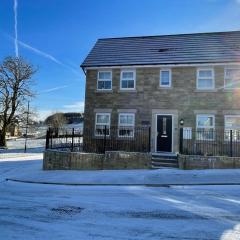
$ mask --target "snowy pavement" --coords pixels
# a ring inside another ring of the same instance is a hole
[[[169,169],[147,170],[105,170],[87,171],[85,170],[81,171],[77,170],[73,171],[67,170],[43,171],[41,158],[42,158],[42,154],[29,154],[29,156],[19,154],[18,162],[16,157],[9,158],[9,161],[1,164],[1,162],[7,161],[0,158],[0,166],[9,167],[13,166],[15,165],[10,163],[15,160],[17,165],[22,165],[21,171],[17,170],[9,172],[5,178],[18,181],[37,183],[65,184],[72,185],[82,184],[89,185],[192,185],[201,184],[205,185],[214,184],[240,184],[240,169],[228,169],[220,170],[222,169],[210,170],[189,170]],[[31,158],[36,160],[32,162],[28,162]]]
[[[110,187],[102,186],[71,186],[30,184],[7,181],[3,179],[20,172],[30,173],[34,169],[40,169],[42,160],[24,160],[23,156],[21,160],[9,161],[5,159],[0,161],[0,239],[8,240],[13,239],[36,240],[49,239],[68,240],[72,239],[121,240],[141,240],[145,239],[156,240],[160,239],[165,240],[181,239],[186,240],[240,240],[240,186],[185,186],[165,187],[121,186]],[[65,178],[64,171],[52,171],[53,173]],[[159,170],[151,171],[160,174]],[[79,175],[83,174],[83,171],[79,171]],[[117,178],[117,171],[114,172]]]

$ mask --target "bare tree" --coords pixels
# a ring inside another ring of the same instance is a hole
[[[58,129],[62,127],[63,127],[63,125],[67,123],[67,120],[63,113],[57,112],[59,113],[56,113],[46,118],[45,123],[51,127],[51,128]]]
[[[15,116],[17,115],[19,116],[23,110],[25,105],[26,105],[26,101],[34,95],[31,87],[33,83],[32,78],[33,74],[35,73],[37,69],[23,59],[24,58],[13,57],[6,57],[0,65],[0,147],[6,147],[6,132],[9,125],[15,120]]]

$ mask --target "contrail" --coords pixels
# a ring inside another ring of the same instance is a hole
[[[59,60],[57,59],[53,56],[49,54],[34,47],[30,46],[30,45],[23,42],[19,40],[17,41],[19,45],[25,48],[30,50],[35,53],[48,59],[56,63],[57,64],[62,66],[70,70],[79,76],[80,75],[79,71],[76,70],[70,66],[65,64]]]
[[[32,46],[28,44],[17,39],[16,37],[14,38],[11,36],[3,32],[1,33],[6,36],[8,38],[14,41],[15,43],[16,56],[18,56],[18,45],[31,51],[38,55],[39,55],[48,59],[63,67],[69,69],[67,70],[71,70],[74,73],[79,77],[80,77],[80,72],[74,68],[64,63],[53,56],[47,53]]]
[[[59,90],[65,88],[66,88],[70,85],[62,85],[64,86],[59,86],[52,88],[47,89],[40,92],[40,94],[43,93],[47,93]]]
[[[18,38],[17,23],[18,23],[17,20],[17,8],[18,4],[17,0],[14,0],[14,22],[15,38],[15,54],[17,58],[19,56],[18,43]]]
[[[50,60],[60,65],[64,65],[64,64],[51,55],[42,51],[27,44],[19,40],[17,42],[23,47],[30,50],[35,53],[49,59]]]

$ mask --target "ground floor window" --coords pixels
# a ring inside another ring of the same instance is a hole
[[[199,114],[201,115],[197,115],[196,126],[197,131],[196,134],[196,139],[199,140],[214,140],[214,136],[215,120],[215,116],[213,115]]]
[[[121,137],[134,137],[134,133],[135,119],[135,114],[133,113],[121,113],[119,114],[118,127],[118,136]]]
[[[95,135],[98,136],[105,136],[105,133],[107,137],[108,136],[110,135],[110,118],[111,114],[109,113],[96,113],[95,128]]]
[[[226,116],[225,117],[225,140],[228,141],[230,140],[231,131],[232,129],[232,140],[236,141],[240,141],[240,115],[228,115]]]

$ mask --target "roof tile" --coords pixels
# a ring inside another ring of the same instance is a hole
[[[115,66],[141,65],[164,64],[204,63],[235,62],[240,62],[240,31],[233,31],[231,32],[201,33],[191,34],[168,35],[137,37],[113,38],[99,39],[84,61],[81,66],[86,67]]]

